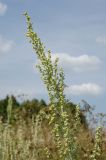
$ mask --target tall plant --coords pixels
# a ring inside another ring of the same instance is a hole
[[[33,30],[32,24],[30,20],[30,16],[26,13],[25,13],[27,25],[27,36],[30,40],[30,44],[31,43],[34,50],[37,55],[39,60],[39,64],[37,66],[41,74],[42,79],[44,83],[46,86],[48,92],[50,103],[50,109],[49,124],[53,126],[52,134],[54,135],[55,142],[57,146],[58,152],[60,159],[64,160],[68,159],[77,159],[77,155],[76,153],[78,149],[77,147],[77,143],[75,141],[75,135],[77,129],[78,131],[79,121],[79,108],[77,105],[76,109],[76,113],[75,118],[74,125],[73,129],[70,129],[69,118],[68,112],[67,111],[65,107],[66,102],[67,103],[64,93],[64,85],[65,87],[64,80],[64,74],[63,69],[58,67],[58,59],[57,57],[53,63],[51,57],[51,52],[49,49],[46,54],[46,52],[45,47],[38,36]]]
[[[8,100],[7,111],[7,122],[10,123],[11,122],[12,114],[12,109],[13,105],[12,96],[10,96]]]
[[[60,160],[76,160],[80,159],[78,152],[79,151],[79,147],[78,143],[77,136],[80,126],[80,111],[79,106],[76,106],[76,112],[74,116],[72,127],[70,127],[69,118],[69,114],[65,106],[66,106],[67,101],[64,94],[64,85],[65,87],[64,80],[64,74],[63,69],[58,67],[58,59],[57,57],[53,63],[51,56],[51,52],[50,50],[46,51],[45,47],[38,36],[36,32],[33,31],[33,29],[30,17],[26,12],[25,14],[27,26],[27,37],[29,38],[29,42],[31,43],[34,50],[39,60],[39,64],[37,66],[41,74],[42,79],[44,83],[46,86],[50,102],[50,106],[49,111],[50,111],[48,119],[49,121],[49,125],[52,125],[52,134],[54,138],[57,148],[59,159]],[[96,160],[96,153],[98,152],[100,153],[98,148],[99,144],[99,142],[100,136],[98,136],[99,131],[97,130],[96,136],[96,140],[92,156],[91,157],[92,160]],[[50,155],[49,148],[46,147],[45,149],[47,156],[48,159],[50,159]]]

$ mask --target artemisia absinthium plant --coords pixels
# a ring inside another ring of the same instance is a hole
[[[75,125],[74,125],[73,129],[70,129],[69,118],[67,110],[65,108],[66,101],[64,93],[64,85],[65,87],[64,80],[64,74],[63,69],[58,67],[58,59],[57,57],[53,63],[51,57],[51,52],[49,49],[46,53],[45,48],[45,47],[38,36],[33,30],[32,24],[29,16],[26,11],[26,13],[25,14],[27,26],[27,36],[30,40],[30,44],[31,43],[34,50],[37,55],[39,62],[39,63],[37,66],[41,74],[42,79],[44,83],[46,86],[48,92],[50,103],[50,107],[49,124],[52,125],[53,129],[52,130],[52,134],[54,135],[54,139],[57,147],[59,158],[59,159],[64,160],[72,160],[76,159],[77,160],[77,152],[78,148],[77,146],[75,133],[78,129],[79,123],[79,107],[76,107]],[[47,154],[48,159],[50,155],[48,150],[46,147],[45,151],[46,149],[48,156]]]

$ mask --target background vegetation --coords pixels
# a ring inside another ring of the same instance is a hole
[[[0,158],[4,160],[23,159],[21,160],[27,159],[38,160],[42,160],[51,159],[56,160],[60,159],[59,156],[58,149],[55,141],[51,133],[53,125],[50,126],[49,123],[48,115],[50,114],[50,104],[46,104],[46,103],[43,99],[41,100],[34,99],[30,100],[24,100],[22,103],[18,102],[16,97],[12,95],[10,99],[9,96],[8,96],[0,101],[0,154]],[[95,120],[95,118],[93,122],[93,118],[88,122],[86,118],[87,114],[91,115],[90,109],[88,105],[88,108],[86,103],[83,107],[84,108],[80,109],[80,131],[77,135],[77,141],[79,145],[79,148],[77,154],[79,155],[78,158],[80,160],[89,159],[90,155],[92,155],[93,149],[94,151],[95,139],[95,129],[90,127],[91,125],[94,126]],[[71,102],[67,102],[66,109],[67,110],[69,114],[69,118],[70,128],[73,127],[73,121],[74,123],[76,105]],[[103,131],[102,129],[102,138],[100,144],[99,144],[101,148],[99,160],[105,160],[106,158],[106,136],[105,127]],[[12,110],[11,114],[10,121],[8,121],[8,102],[9,104],[11,99]],[[60,116],[59,113],[58,116]]]

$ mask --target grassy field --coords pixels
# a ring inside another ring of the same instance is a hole
[[[105,160],[106,158],[106,132],[101,131],[103,132],[101,133],[98,129],[99,133],[95,135],[97,136],[95,138],[94,130],[91,130],[88,125],[86,127],[84,120],[81,124],[81,119],[79,119],[80,121],[80,126],[77,132],[72,129],[76,126],[74,126],[74,122],[76,114],[71,110],[68,109],[69,115],[70,116],[69,121],[69,131],[71,132],[71,136],[73,136],[69,138],[72,140],[70,146],[65,142],[65,136],[64,138],[61,132],[60,139],[61,145],[59,148],[55,133],[53,132],[54,124],[50,125],[49,120],[49,113],[51,116],[51,112],[49,106],[44,107],[43,105],[39,112],[31,113],[31,104],[29,108],[21,108],[21,107],[13,109],[15,107],[13,106],[11,107],[13,110],[10,117],[7,116],[7,121],[6,119],[4,123],[2,119],[0,121],[0,159],[3,160],[44,160],[48,159],[53,160],[61,160],[66,159],[66,155],[64,153],[64,157],[60,157],[60,148],[67,148],[71,147],[72,148],[74,152],[70,152],[73,153],[73,159],[83,160],[87,159],[88,160],[93,159],[95,158],[91,158],[91,155],[94,155],[94,148],[98,154],[96,155],[95,159],[101,160]],[[39,106],[35,106],[36,109]],[[73,106],[69,106],[70,109]],[[10,109],[10,104],[8,105]],[[11,102],[8,99],[9,103]],[[6,110],[9,112],[9,109]],[[76,147],[78,148],[73,148]]]

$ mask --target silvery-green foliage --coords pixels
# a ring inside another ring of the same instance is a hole
[[[50,50],[46,52],[45,48],[39,37],[37,35],[33,30],[32,24],[30,20],[30,16],[26,13],[25,13],[27,25],[27,36],[30,40],[30,44],[31,43],[34,50],[37,55],[39,60],[39,64],[37,66],[41,74],[43,81],[46,86],[48,93],[50,101],[50,109],[49,124],[53,126],[54,126],[52,132],[55,136],[54,138],[57,146],[60,159],[66,160],[67,159],[72,159],[76,158],[77,160],[77,149],[78,149],[75,137],[76,130],[78,130],[78,123],[80,123],[79,116],[79,109],[80,108],[76,107],[76,114],[74,124],[74,126],[71,130],[69,122],[69,116],[67,111],[65,107],[66,101],[64,93],[64,85],[65,87],[64,80],[64,74],[63,69],[58,67],[58,59],[57,57],[53,63],[51,57],[51,52]]]
[[[39,64],[37,66],[41,74],[42,79],[47,89],[50,102],[48,121],[49,119],[49,125],[52,125],[52,135],[54,135],[54,138],[58,152],[59,158],[59,160],[79,160],[80,158],[78,153],[79,149],[78,138],[77,140],[77,135],[80,130],[80,110],[79,106],[76,106],[76,112],[74,116],[72,127],[71,129],[69,119],[69,114],[66,108],[65,109],[65,105],[67,102],[64,93],[65,84],[64,81],[64,74],[63,69],[58,67],[58,58],[53,62],[52,63],[51,52],[49,49],[46,53],[46,51],[45,47],[38,36],[33,30],[32,24],[30,18],[30,17],[26,12],[25,14],[27,25],[27,35],[34,50],[37,55],[39,60]],[[92,160],[96,160],[96,154],[100,154],[99,142],[101,142],[101,134],[100,129],[97,129],[94,146],[93,155],[91,156]],[[48,159],[50,157],[50,153],[48,148],[46,146],[45,151]]]
[[[102,153],[101,149],[102,145],[101,147],[102,141],[102,127],[98,127],[96,130],[95,138],[95,142],[93,152],[91,156],[91,159],[89,160],[97,160],[101,158],[101,151]]]

